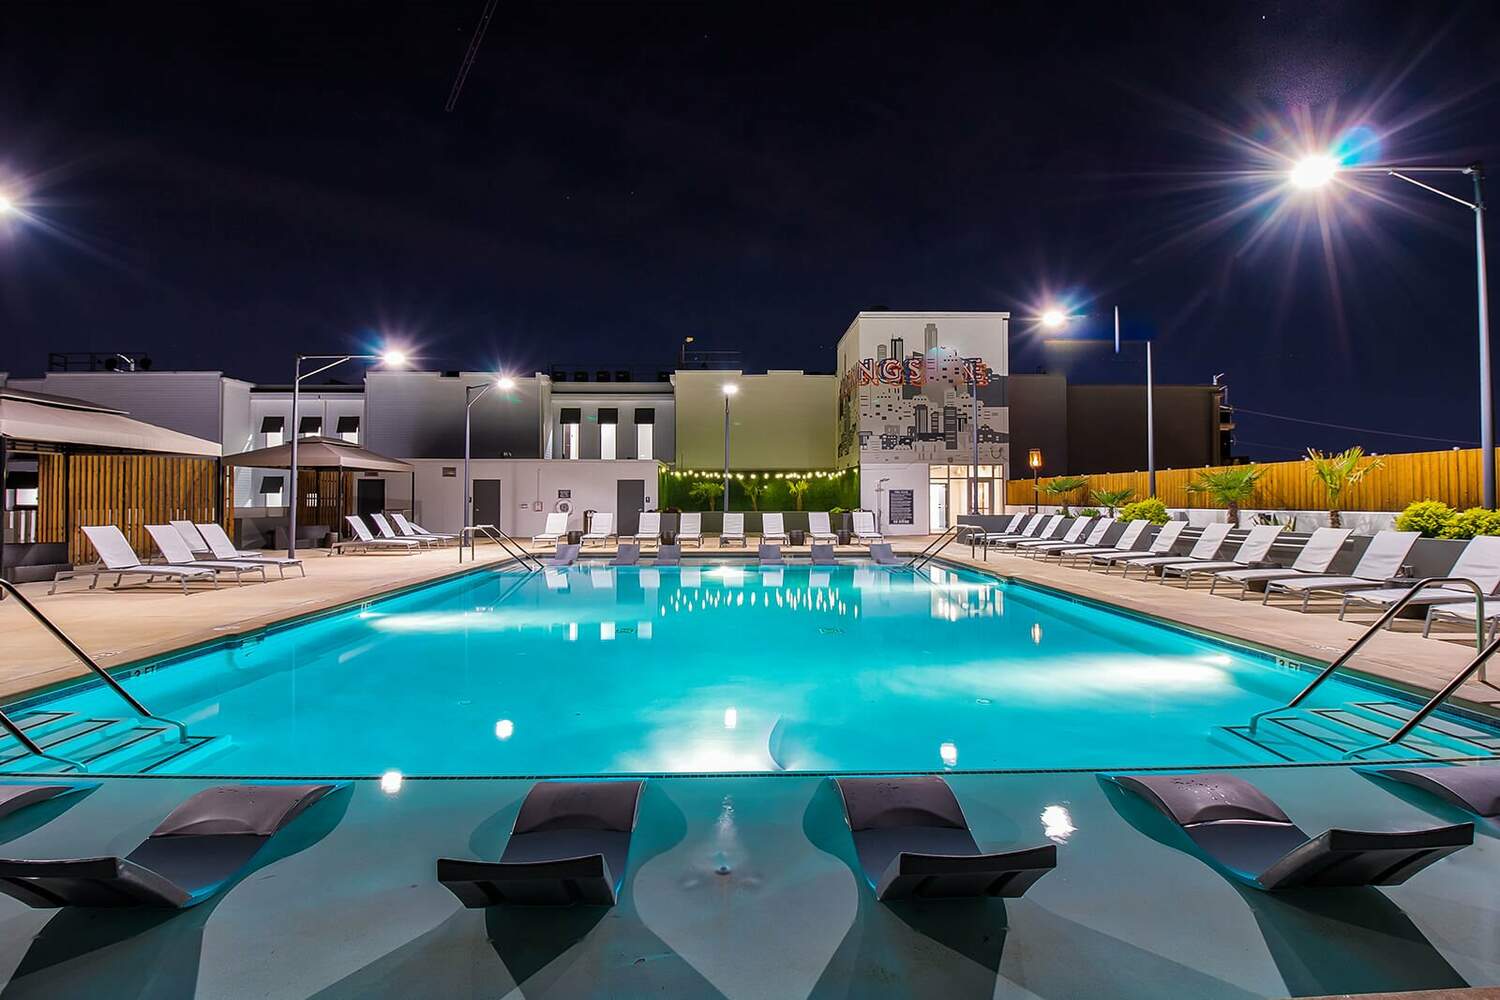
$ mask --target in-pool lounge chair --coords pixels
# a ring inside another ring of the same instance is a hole
[[[615,557],[610,562],[610,566],[633,566],[639,564],[641,549],[638,544],[621,542],[618,546]]]
[[[1096,547],[1076,546],[1058,551],[1059,563],[1076,565],[1077,561],[1086,561],[1091,557],[1097,555],[1128,555],[1135,551],[1135,546],[1151,523],[1144,519],[1134,519],[1127,524],[1113,544],[1102,544]]]
[[[409,520],[400,512],[392,512],[390,518],[401,537],[415,538],[420,541],[427,541],[437,544],[456,543],[462,538],[459,534],[432,532]]]
[[[590,523],[589,530],[582,535],[582,544],[586,546],[593,544],[605,545],[611,537],[615,535],[614,518],[613,512],[604,511],[595,513]]]
[[[220,524],[205,523],[196,526],[209,547],[211,555],[216,559],[225,560],[237,560],[276,567],[282,579],[285,575],[285,570],[289,565],[298,568],[302,576],[306,577],[305,568],[300,558],[266,554],[259,552],[243,552],[236,549]]]
[[[609,906],[615,905],[626,867],[644,780],[614,781],[540,781],[532,786],[521,806],[508,841],[498,862],[442,858],[437,861],[437,879],[468,908],[480,908],[498,904],[543,905],[579,904]]]
[[[580,545],[564,543],[556,546],[554,554],[545,560],[545,565],[549,567],[563,567],[573,565],[579,555]]]
[[[828,566],[837,565],[833,545],[824,543],[812,543],[810,550],[810,560],[813,565]]]
[[[1204,526],[1200,535],[1186,556],[1160,555],[1122,561],[1122,575],[1128,578],[1132,569],[1140,566],[1143,579],[1147,578],[1153,569],[1175,564],[1205,563],[1214,560],[1230,531],[1232,526],[1225,521]]]
[[[243,560],[196,560],[187,544],[179,533],[169,524],[146,525],[146,529],[168,564],[200,567],[234,575],[237,585],[243,585],[243,575],[248,572],[261,574],[262,582],[268,582],[267,565]]]
[[[723,516],[723,524],[718,543],[721,548],[732,542],[742,545],[747,545],[744,526],[744,513],[732,513],[726,512]]]
[[[655,566],[673,566],[680,565],[681,557],[681,548],[679,544],[663,544],[658,547],[655,559]]]
[[[942,776],[887,778],[833,778],[840,793],[862,873],[880,901],[939,898],[1018,897],[1057,865],[1055,844],[998,853],[980,851],[956,797]]]
[[[760,543],[758,551],[759,566],[781,566],[786,564],[782,558],[780,545],[774,544]]]
[[[1474,826],[1468,823],[1397,832],[1368,832],[1333,829],[1311,839],[1266,795],[1247,781],[1226,773],[1162,775],[1114,775],[1108,779],[1146,801],[1176,823],[1204,855],[1238,881],[1265,891],[1310,887],[1399,885],[1422,869],[1472,843]]]
[[[1370,772],[1386,779],[1420,789],[1469,812],[1488,819],[1500,819],[1500,764],[1463,764],[1404,768],[1378,769]]]
[[[1060,540],[1059,536],[1065,529],[1065,518],[1061,515],[1049,515],[1037,519],[1030,524],[1022,535],[1008,535],[990,539],[989,546],[999,548],[1014,548],[1020,544],[1038,541]]]
[[[1301,610],[1306,612],[1312,594],[1320,592],[1343,594],[1352,590],[1380,588],[1399,573],[1402,564],[1420,533],[1412,531],[1404,532],[1385,530],[1376,533],[1349,576],[1313,576],[1271,581],[1267,584],[1262,603],[1267,603],[1274,593],[1300,594],[1302,599]]]
[[[1251,528],[1245,539],[1229,560],[1187,561],[1160,565],[1160,582],[1165,583],[1169,577],[1175,575],[1181,577],[1185,589],[1189,586],[1194,575],[1207,575],[1226,570],[1253,567],[1265,561],[1271,548],[1284,528],[1279,525],[1258,525]]]
[[[1046,559],[1055,556],[1060,558],[1069,552],[1081,549],[1096,549],[1101,547],[1103,539],[1117,522],[1114,518],[1105,517],[1096,519],[1086,535],[1081,535],[1072,541],[1046,541],[1030,547],[1027,553],[1030,557]]]
[[[439,543],[439,539],[424,537],[407,538],[393,529],[389,522],[381,512],[369,515],[381,539],[392,541],[411,541],[423,547],[436,547]]]
[[[1073,545],[1080,544],[1085,532],[1094,519],[1087,517],[1079,517],[1073,519],[1059,539],[1026,539],[1015,542],[1012,546],[1017,555],[1032,555],[1032,550],[1045,546],[1054,545]]]
[[[815,511],[808,514],[809,523],[808,538],[811,543],[825,542],[831,544],[837,544],[837,534],[831,530],[829,513]]]
[[[644,512],[640,514],[637,531],[633,537],[634,541],[638,544],[646,544],[659,545],[661,538],[661,514],[657,512]]]
[[[148,584],[159,578],[179,580],[184,594],[188,593],[188,583],[194,580],[210,582],[217,589],[217,571],[211,568],[188,566],[149,565],[141,563],[129,542],[118,528],[112,525],[80,526],[101,560],[94,566],[60,570],[55,576],[48,594],[55,594],[59,583],[67,579],[91,575],[90,590],[96,589],[100,575],[115,574],[116,579],[111,589],[118,589],[125,576],[145,576]]]
[[[1352,533],[1352,529],[1318,528],[1313,532],[1290,567],[1245,569],[1237,568],[1215,572],[1208,593],[1213,594],[1220,582],[1238,586],[1240,600],[1256,584],[1265,585],[1273,581],[1325,574],[1345,542]]]
[[[679,514],[679,528],[676,536],[678,545],[690,542],[699,547],[703,545],[702,524],[702,514],[697,512],[685,513]]]
[[[1170,552],[1188,525],[1186,521],[1170,520],[1162,525],[1149,546],[1141,550],[1118,550],[1100,553],[1090,557],[1088,568],[1091,572],[1095,565],[1103,565],[1107,574],[1111,567],[1117,565],[1125,566],[1135,560],[1162,556]]]
[[[869,548],[870,557],[877,565],[890,566],[902,565],[902,560],[894,554],[890,543],[874,543]]]
[[[39,782],[34,783],[18,781],[0,784],[0,819],[6,818],[31,806],[72,794],[86,792],[98,787],[99,781],[65,784],[50,784]]]
[[[1475,583],[1487,598],[1500,586],[1500,536],[1475,536],[1468,541],[1452,568],[1442,575],[1450,578],[1467,579]],[[1408,586],[1351,591],[1344,594],[1338,618],[1343,619],[1351,603],[1360,603],[1384,609],[1411,593]],[[1460,600],[1469,602],[1472,611],[1473,591],[1461,586],[1432,586],[1411,597],[1408,607],[1446,603]],[[1388,626],[1394,626],[1394,619]]]
[[[0,891],[34,908],[85,907],[149,907],[183,909],[210,898],[242,871],[274,836],[301,813],[337,788],[339,784],[249,784],[217,786],[197,793],[168,815],[141,844],[125,857],[109,856],[63,860],[0,860]]]
[[[762,515],[762,529],[761,538],[763,542],[775,542],[781,544],[788,544],[789,538],[784,526],[784,515],[778,512],[769,512]]]
[[[569,515],[565,512],[552,512],[547,515],[543,531],[532,538],[532,544],[558,544],[567,533]]]
[[[883,537],[878,530],[873,512],[866,510],[857,510],[852,513],[853,533],[853,542],[863,544],[869,544],[884,541]]]
[[[335,543],[335,552],[350,548],[357,548],[363,550],[404,551],[410,554],[416,552],[422,547],[419,541],[412,539],[376,538],[358,515],[346,515],[345,519],[356,537],[352,540]]]

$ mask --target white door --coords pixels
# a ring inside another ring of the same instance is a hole
[[[929,531],[935,533],[945,531],[948,526],[948,489],[946,481],[938,483],[930,483],[929,514]]]

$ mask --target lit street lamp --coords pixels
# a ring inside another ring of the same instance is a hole
[[[493,387],[507,392],[515,387],[514,379],[503,374],[486,383],[465,387],[464,473],[463,486],[464,500],[462,526],[473,526],[473,507],[472,482],[470,468],[471,436],[471,407]]]
[[[1480,162],[1459,166],[1343,165],[1334,157],[1320,154],[1305,157],[1297,162],[1288,173],[1290,183],[1299,189],[1310,190],[1325,186],[1340,174],[1379,174],[1393,177],[1472,210],[1474,216],[1477,276],[1480,401],[1480,442],[1484,508],[1496,508],[1496,470],[1493,409],[1484,220],[1483,166]],[[1412,174],[1456,174],[1470,175],[1474,188],[1474,198],[1471,202],[1415,179]]]
[[[297,539],[297,511],[302,499],[298,483],[298,457],[300,386],[302,379],[316,376],[350,360],[377,360],[393,367],[404,365],[407,360],[403,352],[396,350],[388,350],[380,354],[323,355],[319,356],[296,355],[292,398],[289,484],[290,494],[287,557],[295,559]],[[328,362],[319,368],[304,374],[301,369],[302,362],[310,360]]]
[[[1043,465],[1043,456],[1040,448],[1030,448],[1028,458],[1028,463],[1033,473],[1034,485],[1034,506],[1033,513],[1039,513],[1039,472]]]
[[[729,506],[730,474],[730,403],[732,398],[738,391],[738,386],[733,383],[725,383],[722,388],[725,399],[724,424],[724,461],[723,484],[723,511],[727,514]]]

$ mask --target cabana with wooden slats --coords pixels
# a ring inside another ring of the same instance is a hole
[[[3,531],[0,535],[0,575],[13,582],[50,579],[57,569],[93,561],[95,556],[79,528],[90,523],[118,525],[144,559],[153,551],[145,525],[177,519],[218,520],[221,504],[217,463],[222,450],[217,443],[130,418],[124,411],[76,399],[0,387],[0,482],[4,482]]]
[[[350,485],[355,475],[363,473],[404,473],[414,477],[415,470],[409,463],[375,453],[339,438],[308,436],[298,439],[298,474],[295,495],[303,501],[298,515],[299,537],[305,528],[327,529],[342,537],[345,515],[353,512],[355,492]],[[233,496],[231,478],[235,467],[263,469],[290,469],[291,445],[285,444],[227,456],[223,459],[226,496]],[[230,519],[226,526],[232,537],[236,537],[231,503],[226,516]]]

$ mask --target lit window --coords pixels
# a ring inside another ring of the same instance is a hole
[[[563,424],[563,459],[579,459],[580,424]]]
[[[653,436],[654,426],[650,424],[639,424],[637,428],[637,459],[649,459],[654,457],[654,445]]]
[[[600,457],[604,460],[613,460],[617,458],[616,439],[617,425],[612,423],[600,423],[600,439]]]

